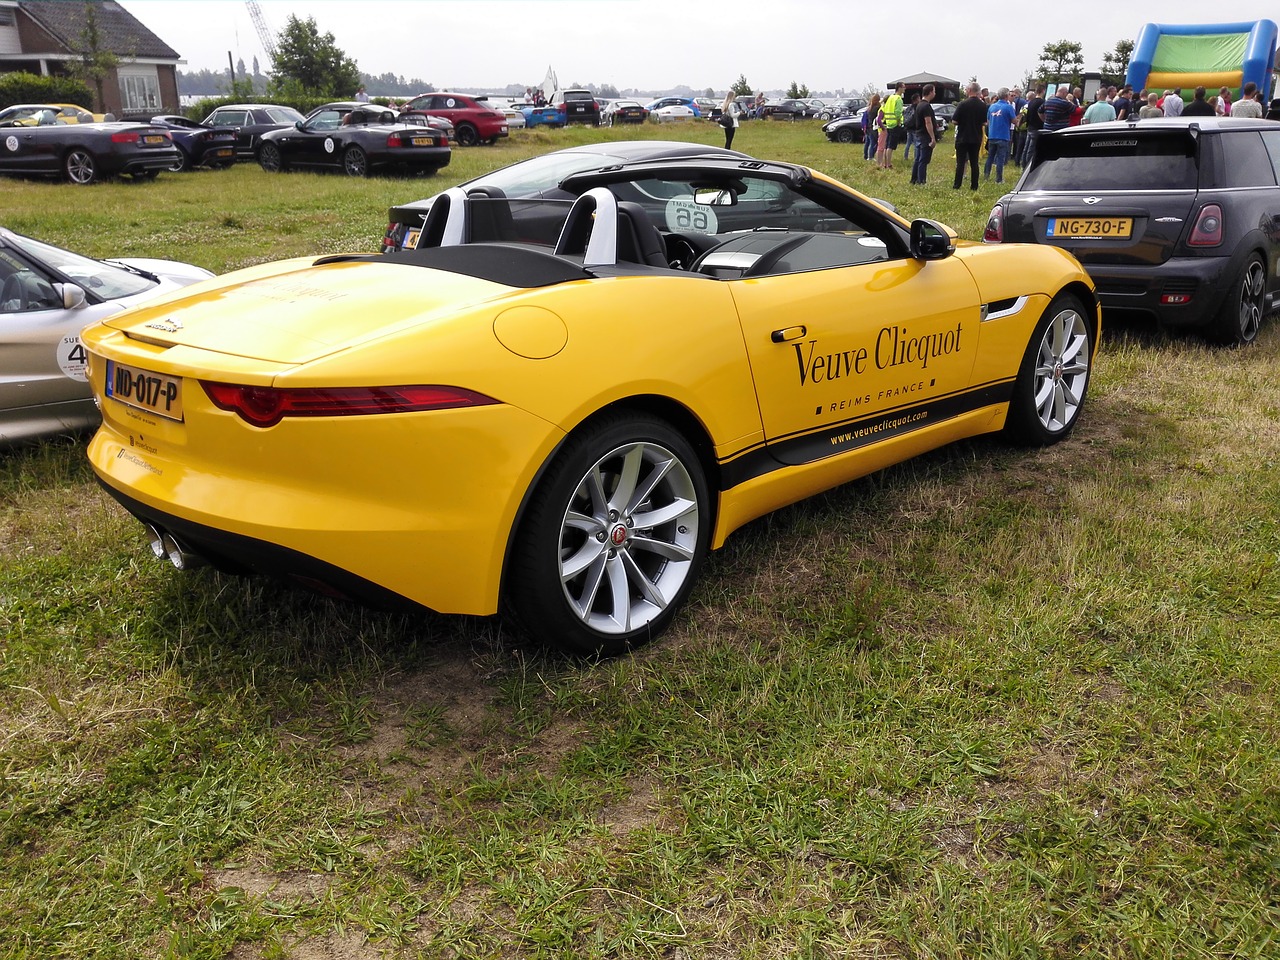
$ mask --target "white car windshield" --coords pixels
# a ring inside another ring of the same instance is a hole
[[[125,268],[89,258],[16,234],[5,232],[4,240],[31,259],[42,263],[65,276],[101,300],[112,300],[148,291],[156,286],[154,279],[132,272]]]

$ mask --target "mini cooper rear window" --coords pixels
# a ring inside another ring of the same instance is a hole
[[[1036,163],[1020,190],[1126,190],[1163,190],[1196,189],[1198,181],[1195,140],[1187,133],[1175,132],[1168,135],[1143,135],[1138,131],[1120,131],[1092,137],[1079,136],[1043,137],[1037,147]]]

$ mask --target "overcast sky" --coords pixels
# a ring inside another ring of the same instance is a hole
[[[953,0],[920,0],[910,3],[853,0],[439,0],[259,0],[270,31],[281,31],[289,15],[313,19],[365,73],[418,77],[440,89],[540,84],[550,64],[562,82],[657,90],[683,85],[724,91],[742,74],[754,89],[784,90],[794,81],[815,91],[858,90],[922,70],[964,81],[973,76],[992,88],[1017,83],[1037,66],[1043,45],[1067,39],[1082,44],[1086,70],[1098,70],[1104,55],[1123,39],[1135,40],[1143,23],[1203,23],[1212,5],[1199,0],[1163,0],[1155,4],[1059,5],[1036,3],[992,7]],[[251,66],[256,55],[265,70],[267,61],[245,2],[231,0],[124,0],[124,6],[183,57],[186,70],[227,69],[227,53]],[[1220,23],[1267,16],[1259,4],[1230,5]]]

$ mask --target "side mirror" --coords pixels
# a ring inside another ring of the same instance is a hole
[[[296,121],[294,125],[297,130],[302,130],[304,126],[304,121]]]
[[[947,228],[935,221],[921,218],[912,221],[910,236],[910,252],[913,259],[922,260],[938,260],[948,258],[955,250],[953,238]]]
[[[61,296],[63,308],[69,310],[77,308],[85,304],[86,300],[85,291],[78,285],[71,283],[53,283],[54,290]]]

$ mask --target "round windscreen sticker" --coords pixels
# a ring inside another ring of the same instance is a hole
[[[324,148],[326,152],[332,154],[335,148],[335,141],[331,138],[326,138],[324,144]]]
[[[65,376],[71,379],[83,382],[87,381],[87,352],[77,335],[73,334],[63,337],[57,347],[57,359],[59,368]]]
[[[665,209],[665,219],[668,230],[672,232],[695,233],[710,235],[718,234],[718,221],[713,208],[704,204],[699,204],[690,199],[677,199],[668,200]]]
[[[11,135],[6,138],[5,143],[6,148],[11,152],[17,152],[19,145],[19,139],[15,136]]]

